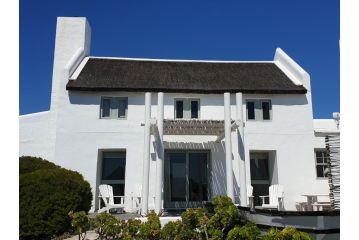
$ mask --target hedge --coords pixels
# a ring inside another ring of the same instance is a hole
[[[52,236],[61,234],[71,229],[71,221],[68,215],[69,211],[83,211],[88,212],[91,206],[92,194],[89,183],[77,172],[61,168],[47,161],[37,164],[37,160],[24,167],[20,172],[29,172],[24,174],[20,174],[20,239],[48,239]],[[35,170],[37,165],[41,170]]]
[[[27,156],[23,156],[19,158],[19,175],[24,174],[36,171],[36,170],[47,169],[56,169],[61,167],[59,166],[58,166],[53,163],[38,157]]]

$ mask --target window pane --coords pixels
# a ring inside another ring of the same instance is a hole
[[[323,165],[319,165],[317,166],[316,167],[317,173],[317,177],[324,177],[324,166]]]
[[[176,118],[182,119],[183,117],[183,106],[184,104],[182,100],[177,100],[176,103]]]
[[[103,153],[102,175],[102,180],[124,180],[125,176],[125,172],[126,158],[125,153]]]
[[[198,119],[198,113],[199,105],[199,101],[191,101],[191,118]]]
[[[322,157],[318,157],[316,158],[317,164],[322,164],[323,162],[323,158]]]
[[[120,99],[119,102],[118,113],[118,117],[120,118],[124,118],[126,117],[127,105],[128,105],[127,103],[127,99]]]
[[[170,156],[170,175],[171,201],[186,201],[186,154],[184,153],[171,153]]]
[[[327,153],[328,152],[324,152],[324,163],[328,163],[328,159],[329,157]]]
[[[250,120],[254,120],[255,118],[255,102],[247,102],[247,118]]]
[[[256,155],[252,155],[250,161],[251,180],[269,180],[269,176],[268,159],[260,159],[253,157]]]
[[[102,117],[109,117],[110,115],[110,103],[111,103],[110,99],[102,99]]]
[[[207,193],[207,153],[190,153],[188,154],[189,158],[188,160],[189,168],[189,200],[192,201],[206,201],[208,200]]]
[[[316,156],[317,158],[321,158],[322,156],[322,152],[320,151],[316,151]]]
[[[270,102],[266,101],[263,101],[262,104],[262,110],[263,116],[263,120],[270,120]]]

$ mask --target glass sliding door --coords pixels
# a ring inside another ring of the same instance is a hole
[[[164,207],[168,209],[178,209],[192,207],[200,207],[203,201],[208,201],[209,190],[208,183],[208,159],[209,155],[207,151],[167,151],[165,155],[165,176]]]

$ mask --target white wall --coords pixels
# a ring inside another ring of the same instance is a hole
[[[49,122],[50,112],[48,111],[24,115],[20,116],[19,121],[19,141],[20,139],[19,148],[19,156],[34,156],[43,158],[52,161],[52,147],[49,143]]]
[[[96,175],[98,156],[98,151],[102,149],[126,149],[127,154],[126,177],[126,194],[129,195],[141,185],[143,150],[143,128],[140,124],[144,122],[144,93],[88,93],[70,92],[68,101],[72,104],[64,104],[58,115],[57,124],[55,162],[61,165],[81,172],[94,188],[96,184]],[[245,94],[243,98],[264,98],[272,100],[273,119],[268,122],[253,122],[247,120],[245,130],[245,139],[246,159],[249,160],[249,150],[259,150],[274,151],[276,156],[278,170],[278,182],[285,187],[286,208],[294,210],[294,202],[304,193],[326,193],[327,185],[315,180],[314,154],[313,143],[314,137],[310,106],[307,103],[306,95],[265,95],[258,96]],[[165,136],[163,141],[182,143],[170,148],[183,148],[210,149],[212,162],[212,190],[214,194],[225,194],[225,176],[224,143],[214,143],[216,136]],[[179,94],[165,94],[165,118],[169,119],[174,117],[174,98],[179,97],[193,97],[200,98],[201,104],[201,119],[223,119],[223,95]],[[99,119],[101,96],[128,96],[128,115],[126,120]],[[150,169],[150,208],[153,204],[155,174],[156,172],[155,157],[152,157]],[[238,181],[239,177],[238,163],[233,159],[236,194],[239,187]],[[152,117],[156,117],[157,96],[152,94]],[[235,103],[234,96],[232,96],[231,109],[232,118],[235,118]],[[235,145],[237,136],[234,131],[232,135],[233,145],[233,152],[238,150]],[[249,164],[247,164],[247,181],[250,182],[250,173]],[[151,148],[152,156],[156,152],[152,141]],[[242,106],[245,114],[245,105]]]

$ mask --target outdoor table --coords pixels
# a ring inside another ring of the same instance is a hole
[[[321,196],[330,196],[326,194],[304,194],[301,196],[305,196],[307,199],[308,211],[313,211],[313,206],[312,204],[316,202],[318,197]]]

